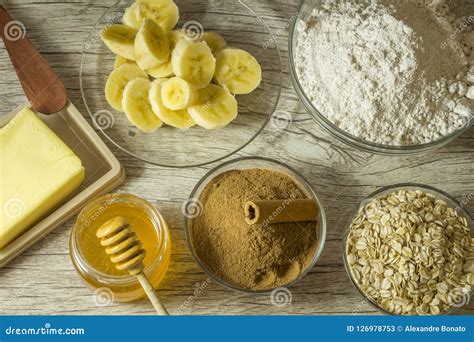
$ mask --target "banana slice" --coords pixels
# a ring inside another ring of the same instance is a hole
[[[117,55],[115,61],[114,65],[114,69],[116,69],[122,65],[127,64],[134,64],[134,61],[132,61],[123,57],[119,55]]]
[[[199,104],[188,108],[188,112],[193,119],[198,125],[207,129],[214,129],[221,128],[227,125],[237,117],[238,113],[238,105],[234,96],[227,90],[219,86],[211,84],[200,91],[201,95],[201,99],[205,101]]]
[[[195,125],[194,121],[189,114],[187,110],[178,110],[176,111],[168,109],[163,103],[162,98],[162,88],[163,84],[168,81],[165,79],[158,79],[153,81],[151,87],[149,95],[149,99],[153,110],[156,115],[166,124],[170,126],[182,129],[186,129],[191,127]]]
[[[162,78],[167,78],[173,76],[174,74],[172,67],[171,61],[168,61],[157,67],[152,68],[147,70],[147,73],[151,76],[157,79]]]
[[[174,30],[168,32],[168,38],[170,45],[170,51],[172,52],[175,48],[178,42],[185,37],[184,33],[180,30]]]
[[[135,1],[131,6],[126,9],[124,14],[122,20],[124,24],[133,28],[137,30],[139,29],[141,25],[141,21],[139,15],[139,2]]]
[[[111,73],[106,83],[105,89],[105,93],[106,99],[110,106],[119,111],[123,111],[122,102],[124,89],[129,82],[135,78],[139,78],[148,79],[147,73],[142,70],[135,64],[131,64],[127,63],[119,67]]]
[[[152,19],[158,23],[166,31],[171,31],[175,27],[179,20],[179,10],[175,3],[171,0],[140,0],[139,9],[139,17],[143,19],[147,18]]]
[[[137,78],[128,83],[124,90],[122,104],[126,115],[130,122],[142,131],[146,133],[150,133],[153,132],[163,124],[163,123],[153,112],[149,99],[149,94],[151,83],[148,79],[141,78]]]
[[[214,77],[218,84],[229,89],[230,92],[234,94],[246,94],[250,93],[258,87],[262,79],[262,73],[260,65],[254,57],[244,50],[232,48],[226,48],[217,55],[216,69]]]
[[[147,71],[149,75],[155,78],[168,78],[174,76],[174,72],[172,67],[171,58],[171,54],[167,62],[166,62],[156,67],[152,68]],[[170,48],[169,47],[171,53],[174,50],[176,45],[183,37],[183,33],[177,29],[173,31],[169,31],[167,34]]]
[[[227,44],[225,40],[219,33],[215,32],[205,32],[202,37],[203,41],[205,41],[210,48],[213,54],[216,55],[222,50],[226,48]]]
[[[162,84],[162,91],[161,96],[163,104],[168,108],[172,110],[180,110],[185,109],[189,107],[194,104],[197,98],[197,92],[189,83],[182,79],[177,77],[173,77],[175,78],[171,78]]]
[[[135,38],[137,34],[136,30],[128,26],[119,24],[113,24],[102,30],[100,34],[103,41],[110,50],[116,54],[121,56],[130,60],[135,60],[135,51],[134,47],[135,43]]]
[[[207,44],[203,42],[190,42],[185,39],[181,39],[177,44],[172,54],[172,65],[175,75],[185,80],[195,87],[199,89],[203,88],[210,84],[215,70],[216,60]]]
[[[170,56],[169,43],[167,35],[161,26],[151,19],[145,19],[136,36],[135,43],[135,59],[139,67],[145,70],[156,67],[168,61]]]

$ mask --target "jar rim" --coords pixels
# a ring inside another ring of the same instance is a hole
[[[156,258],[150,264],[145,267],[144,271],[147,275],[161,263],[163,254],[159,251],[166,251],[169,241],[165,221],[157,209],[148,201],[134,195],[122,193],[117,193],[113,194],[108,194],[100,197],[87,204],[80,212],[72,229],[70,237],[70,251],[71,257],[75,266],[98,282],[106,284],[117,285],[124,285],[137,282],[136,277],[128,275],[119,276],[107,274],[96,269],[85,258],[79,246],[79,240],[82,229],[77,222],[90,220],[92,215],[100,215],[100,208],[105,208],[109,205],[120,202],[133,203],[145,209],[150,215],[151,220],[156,233],[158,242],[157,247],[158,252]]]

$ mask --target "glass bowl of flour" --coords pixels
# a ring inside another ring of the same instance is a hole
[[[389,0],[375,2],[367,1],[337,1],[313,0],[302,1],[296,18],[292,18],[292,26],[290,30],[289,51],[291,75],[295,89],[301,101],[313,118],[323,127],[341,141],[365,151],[389,155],[402,155],[422,152],[438,148],[452,141],[474,124],[474,38],[474,6],[456,10],[466,17],[455,17],[453,12],[425,1],[398,2]],[[436,0],[439,5],[444,0]]]

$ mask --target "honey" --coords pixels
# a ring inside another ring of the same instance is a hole
[[[142,243],[147,255],[144,260],[145,272],[155,289],[162,280],[168,267],[170,259],[170,243],[168,227],[158,211],[150,204],[144,200],[131,195],[121,194],[103,196],[94,201],[84,208],[79,216],[71,234],[70,247],[72,261],[76,269],[88,286],[94,289],[106,287],[112,292],[116,301],[129,301],[144,297],[144,292],[135,278],[130,276],[125,272],[117,270],[106,253],[104,247],[100,245],[100,241],[96,236],[96,232],[101,225],[114,217],[121,216],[127,219],[138,238]]]
[[[117,270],[115,266],[105,254],[104,249],[100,244],[100,240],[96,236],[97,230],[107,221],[117,216],[125,217],[130,224],[140,241],[142,241],[144,248],[147,252],[144,262],[145,266],[150,265],[153,260],[158,256],[155,247],[158,243],[158,238],[152,222],[147,214],[146,210],[130,203],[121,202],[110,204],[105,212],[96,219],[85,225],[81,234],[79,242],[79,246],[86,261],[96,270],[103,273],[111,275],[125,275],[128,273]]]

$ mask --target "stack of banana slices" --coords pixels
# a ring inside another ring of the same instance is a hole
[[[258,87],[262,79],[261,67],[255,58],[244,50],[228,47],[223,37],[215,32],[198,32],[194,31],[189,34],[184,30],[175,29],[179,19],[179,9],[172,0],[138,0],[124,12],[123,24],[110,25],[101,32],[101,38],[108,48],[117,55],[114,70],[108,78],[105,89],[105,95],[108,102],[116,111],[124,112],[131,123],[144,132],[153,132],[164,124],[181,129],[186,129],[198,125],[206,129],[218,129],[227,125],[238,116],[238,105],[234,95],[249,94]]]

